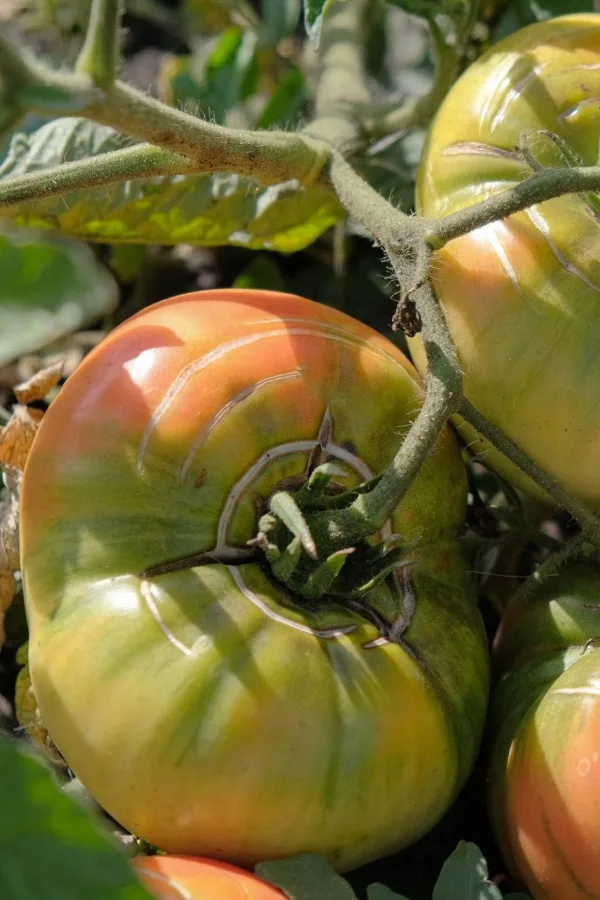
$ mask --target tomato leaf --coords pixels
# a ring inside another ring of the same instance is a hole
[[[356,900],[356,896],[350,886],[323,857],[315,854],[304,854],[288,859],[260,863],[255,868],[256,874],[264,880],[280,888],[292,900],[316,900],[316,898],[327,898],[327,900]]]
[[[306,100],[307,95],[304,75],[300,69],[296,68],[289,70],[280,80],[276,89],[267,103],[258,119],[255,123],[255,127],[259,129],[288,126],[294,124]]]
[[[254,32],[232,27],[224,31],[219,37],[204,66],[199,68],[196,56],[187,55],[169,59],[164,68],[161,79],[166,98],[171,105],[189,107],[194,111],[210,115],[211,120],[219,124],[227,124],[227,112],[239,106],[255,92],[259,73],[257,59],[258,37]]]
[[[2,802],[0,806],[0,893],[2,900],[78,900],[150,900],[150,894],[136,880],[125,857],[106,835],[97,828],[79,805],[60,791],[53,781],[49,771],[35,758],[12,741],[0,737],[0,763]]]
[[[294,32],[299,20],[301,9],[301,0],[261,0],[261,12],[268,44],[275,47],[281,40]]]
[[[7,209],[5,213],[19,223],[53,228],[84,239],[114,243],[126,242],[171,245],[183,242],[194,245],[217,246],[228,244],[254,249],[270,249],[290,253],[307,247],[346,213],[331,192],[319,187],[304,188],[295,180],[268,187],[260,187],[237,175],[215,174],[142,179],[67,194],[60,197],[29,201]],[[29,136],[20,134],[13,138],[6,160],[0,168],[0,177],[15,176],[118,149],[132,143],[112,129],[82,119],[70,118],[47,123]],[[23,326],[20,319],[19,329],[12,328],[11,342]],[[5,328],[0,327],[0,334],[9,334]]]
[[[394,892],[386,886],[377,883],[370,885],[367,889],[367,900],[407,900],[407,898]]]
[[[314,44],[318,46],[320,39],[323,21],[333,4],[333,0],[303,0],[304,4],[304,12],[305,28],[309,38]]]
[[[488,880],[488,868],[485,858],[477,846],[473,843],[461,841],[456,849],[446,861],[443,866],[433,892],[433,900],[502,900],[502,895],[499,889],[493,883]]]
[[[118,297],[117,285],[108,271],[99,264],[89,247],[63,237],[22,228],[16,229],[4,222],[0,227],[0,344],[0,366],[26,353],[34,351],[64,335],[74,331],[115,309]]]
[[[576,12],[590,12],[594,10],[594,5],[593,0],[578,0],[575,11],[573,7],[573,0],[519,0],[516,4],[518,10],[525,18],[529,22],[540,21],[564,14]]]

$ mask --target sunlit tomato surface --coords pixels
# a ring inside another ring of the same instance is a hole
[[[560,483],[596,508],[600,508],[600,314],[600,201],[595,194],[564,196],[485,227],[451,242],[434,256],[434,287],[442,303],[458,348],[467,397]],[[433,219],[453,213],[516,184],[532,174],[532,168],[514,150],[524,134],[537,165],[559,167],[597,164],[600,135],[600,15],[589,14],[564,17],[530,26],[495,45],[472,66],[453,87],[433,123],[420,166],[418,182],[418,212]],[[464,426],[460,434],[517,485],[527,485],[521,473]],[[426,367],[421,344],[416,338],[410,346],[419,369]]]
[[[526,883],[536,900],[597,900],[600,896],[600,653],[597,643],[587,643],[600,637],[600,569],[581,564],[570,567],[547,581],[530,601],[509,607],[494,651],[501,677],[493,696],[490,737],[493,750],[489,778],[491,812],[507,861]]]
[[[158,900],[283,900],[284,896],[280,890],[267,884],[248,872],[224,863],[206,859],[168,855],[166,856],[136,857],[131,861],[136,873],[142,882]]]
[[[341,466],[340,485],[352,486],[387,467],[423,399],[411,365],[391,343],[351,318],[302,298],[267,292],[227,290],[178,296],[141,312],[114,331],[69,379],[43,420],[24,477],[22,500],[22,564],[30,631],[30,668],[40,710],[54,741],[85,786],[119,822],[163,850],[243,863],[316,851],[344,870],[406,844],[430,828],[448,806],[469,771],[479,740],[487,695],[487,658],[481,625],[457,537],[465,512],[465,475],[458,447],[448,430],[386,530],[417,543],[406,552],[416,565],[397,576],[392,591],[410,624],[403,644],[378,642],[379,631],[359,614],[330,603],[300,605],[260,564],[207,565],[150,579],[139,576],[150,566],[200,550],[219,552],[252,539],[269,496],[278,486],[299,484],[319,440],[326,458]]]

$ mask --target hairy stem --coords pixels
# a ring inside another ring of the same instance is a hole
[[[460,405],[460,415],[472,426],[535,482],[562,508],[568,511],[579,524],[584,532],[593,543],[600,548],[600,521],[590,509],[576,497],[562,487],[549,475],[543,470],[503,432],[478,411],[468,400],[463,399]]]
[[[354,150],[360,138],[360,127],[352,112],[353,105],[368,104],[371,99],[364,72],[362,39],[369,0],[335,0],[333,7],[329,12],[323,30],[319,52],[319,68],[313,120],[305,129],[305,133],[326,141],[347,155]]]
[[[428,361],[427,388],[424,403],[408,434],[397,453],[390,468],[385,472],[373,490],[357,498],[355,505],[377,528],[381,528],[408,491],[422,464],[429,455],[450,415],[459,408],[462,398],[462,378],[454,345],[450,337],[443,315],[430,287],[425,284],[414,297],[423,321],[422,335]]]
[[[261,184],[273,184],[297,178],[303,185],[320,181],[321,171],[329,156],[329,148],[323,143],[297,133],[235,130],[212,124],[168,106],[128,85],[118,81],[105,92],[99,91],[87,74],[55,72],[27,59],[8,41],[0,36],[0,77],[7,79],[17,98],[26,86],[29,108],[34,111],[48,112],[42,101],[37,105],[32,87],[54,88],[65,95],[65,103],[62,109],[59,100],[53,98],[53,115],[73,115],[74,107],[78,115],[112,127],[128,135],[187,158],[194,164],[194,171],[227,171],[246,176]]]
[[[89,22],[83,46],[76,64],[76,71],[90,75],[93,81],[98,87],[107,90],[112,86],[115,80],[119,59],[119,46],[120,28],[122,16],[122,0],[93,0]]]
[[[125,180],[188,173],[195,170],[187,159],[156,147],[147,145],[138,145],[133,147],[107,153],[16,177],[0,180],[0,209],[16,205],[31,200],[63,195],[71,191],[77,191],[108,184],[121,183]]]
[[[453,239],[539,203],[567,194],[589,192],[596,192],[600,190],[600,166],[574,168],[544,169],[533,174],[522,182],[485,200],[443,218],[428,222],[425,239],[431,248],[438,249]]]

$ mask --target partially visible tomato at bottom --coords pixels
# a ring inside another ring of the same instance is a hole
[[[132,860],[132,864],[140,880],[158,900],[283,900],[285,895],[278,889],[262,881],[247,871],[222,862],[201,858],[172,855],[137,857]]]

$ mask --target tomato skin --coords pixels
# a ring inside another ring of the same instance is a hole
[[[500,679],[493,694],[489,729],[492,752],[489,776],[490,812],[505,858],[515,873],[519,873],[536,900],[579,900],[600,897],[600,824],[597,813],[600,802],[600,652],[596,644],[585,645],[600,634],[600,570],[586,564],[576,564],[547,581],[528,602],[509,606],[493,652]]]
[[[159,900],[282,900],[285,895],[277,888],[267,884],[248,872],[222,862],[200,858],[163,855],[164,856],[135,857],[131,862],[138,876],[147,888]]]
[[[410,364],[390,342],[345,315],[301,298],[267,292],[230,290],[190,294],[154,305],[120,326],[78,367],[44,417],[24,474],[21,526],[22,567],[30,632],[30,670],[43,719],[67,763],[103,807],[133,832],[168,852],[207,856],[246,865],[305,852],[320,852],[342,871],[407,844],[429,829],[443,813],[468,775],[479,743],[487,701],[488,659],[484,634],[457,535],[465,517],[466,479],[460,451],[447,430],[389,526],[408,540],[420,539],[410,553],[417,606],[405,642],[368,648],[378,631],[356,614],[337,607],[293,609],[286,592],[257,565],[229,568],[218,563],[143,581],[138,574],[153,564],[229,542],[242,546],[256,533],[256,494],[266,498],[282,479],[302,474],[326,413],[333,423],[328,452],[344,466],[348,485],[390,464],[399,438],[422,404],[422,389]],[[353,632],[326,639],[309,630],[352,625]]]
[[[598,253],[598,213],[586,196],[568,195],[539,205],[452,241],[434,255],[432,278],[459,353],[467,398],[561,484],[596,509],[600,508],[600,433],[597,398],[600,387],[600,318],[597,313],[600,290],[600,257]],[[433,123],[420,164],[417,189],[417,211],[432,219],[454,213],[523,181],[533,171],[514,151],[522,135],[528,135],[532,151],[543,166],[596,165],[600,134],[600,104],[594,101],[600,94],[600,14],[579,14],[541,22],[519,31],[495,45],[465,72],[448,94]],[[504,476],[518,486],[539,494],[531,481],[461,419],[456,419],[462,437]],[[420,338],[411,340],[411,352],[418,369],[425,371],[426,362]],[[558,134],[558,143],[543,133]],[[569,164],[563,154],[573,154]]]

